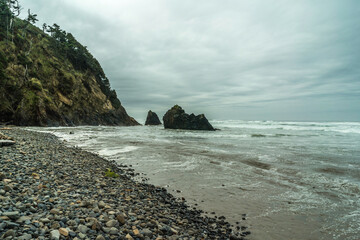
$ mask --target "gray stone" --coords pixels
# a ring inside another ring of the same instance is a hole
[[[60,238],[60,234],[58,230],[52,230],[50,233],[50,239],[57,240]]]
[[[68,222],[67,220],[67,225],[72,226],[76,226],[77,224],[78,223],[74,220],[69,220]]]
[[[7,185],[5,185],[4,188],[3,188],[5,192],[11,192],[13,190],[11,186]]]
[[[59,229],[60,227],[60,226],[59,222],[53,222],[51,225],[51,229]]]
[[[6,178],[6,175],[4,173],[0,172],[0,180],[2,180]]]
[[[80,224],[77,229],[78,231],[84,234],[86,234],[89,229],[87,226]]]
[[[3,212],[2,215],[7,217],[13,220],[17,220],[20,216],[18,211],[14,211],[10,212]]]
[[[111,227],[109,232],[111,235],[115,235],[119,233],[119,230],[117,228],[113,227]]]
[[[98,235],[96,238],[96,240],[105,240],[105,239],[102,235]]]
[[[18,223],[20,223],[25,222],[32,219],[30,218],[32,217],[26,216],[22,216],[15,221]]]
[[[41,218],[39,221],[43,223],[48,223],[51,221],[47,218]]]
[[[38,211],[33,207],[32,206],[29,208],[30,212],[35,213]]]
[[[153,234],[152,231],[146,228],[142,230],[141,229],[141,234],[145,236],[147,236],[151,238]]]
[[[10,229],[16,228],[20,226],[20,225],[14,222],[10,222],[8,221],[6,222],[7,226],[6,227]]]
[[[98,204],[99,208],[104,208],[106,205],[104,201],[100,201]]]
[[[50,213],[55,215],[59,215],[60,214],[60,210],[58,209],[53,208],[53,209],[50,210]]]
[[[28,240],[32,239],[32,235],[30,234],[25,234],[21,236],[17,239],[22,240]]]
[[[85,239],[86,238],[86,234],[80,233],[79,232],[79,236],[81,239]]]
[[[109,227],[115,227],[118,223],[119,222],[115,220],[111,220],[107,222],[106,221],[106,226]]]
[[[0,223],[0,231],[4,231],[2,230],[5,229],[7,224],[5,222],[1,222],[3,223]]]
[[[6,232],[5,233],[2,237],[2,239],[9,237],[13,237],[14,239],[15,235],[15,231],[13,230],[9,230]]]

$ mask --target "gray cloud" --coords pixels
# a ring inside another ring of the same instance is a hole
[[[113,0],[95,1],[70,0],[54,1],[40,0],[22,3],[25,9],[30,8],[39,15],[40,21],[51,24],[55,22],[74,35],[81,42],[86,45],[102,65],[120,99],[130,114],[137,118],[144,118],[148,109],[156,111],[161,115],[174,104],[180,104],[188,111],[198,113],[203,112],[211,118],[239,119],[310,120],[360,120],[360,38],[359,5],[357,1],[326,0],[290,2],[283,0],[253,0],[243,1],[227,0],[223,1],[211,0],[190,1],[160,0],[151,1],[139,0],[129,0],[117,1]]]

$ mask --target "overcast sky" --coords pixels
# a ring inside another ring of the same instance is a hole
[[[180,104],[187,112],[204,113],[209,119],[280,120],[305,120],[360,121],[360,0],[304,0],[300,1],[272,0],[109,0],[20,0],[25,12],[29,8],[38,15],[39,25],[45,22],[49,24],[57,23],[65,30],[72,33],[99,60],[119,98],[129,114],[139,120],[145,119],[148,109],[157,112],[160,118],[173,104]]]

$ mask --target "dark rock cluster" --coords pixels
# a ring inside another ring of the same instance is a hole
[[[164,128],[175,129],[196,130],[209,130],[213,131],[215,130],[211,124],[209,123],[204,114],[201,114],[196,116],[193,114],[187,114],[180,106],[176,105],[167,111],[163,118]]]
[[[146,120],[145,125],[161,125],[161,123],[159,119],[157,114],[156,113],[151,111],[152,110],[149,110]]]
[[[94,239],[98,240],[119,239],[131,240],[170,239],[194,240],[199,239],[243,239],[248,233],[243,226],[236,226],[243,231],[235,234],[229,223],[225,222],[224,217],[214,218],[201,215],[203,211],[187,207],[185,199],[178,199],[168,193],[166,189],[136,181],[132,178],[135,174],[133,169],[105,160],[94,154],[72,147],[67,147],[54,136],[50,134],[26,131],[16,128],[11,130],[0,130],[2,132],[15,140],[16,145],[0,147],[0,239],[37,239],[41,240],[50,239]]]

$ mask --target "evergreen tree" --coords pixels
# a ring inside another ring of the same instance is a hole
[[[0,30],[2,38],[5,34],[8,41],[9,37],[9,34],[12,29],[13,31],[14,25],[14,18],[20,15],[21,7],[18,1],[19,0],[0,0],[0,25],[1,29]]]
[[[28,16],[25,20],[30,23],[33,24],[34,24],[38,21],[37,16],[37,14],[32,14],[29,8],[28,10]]]
[[[48,26],[47,25],[46,23],[43,23],[42,28],[43,28],[43,32],[45,32],[46,31]]]

